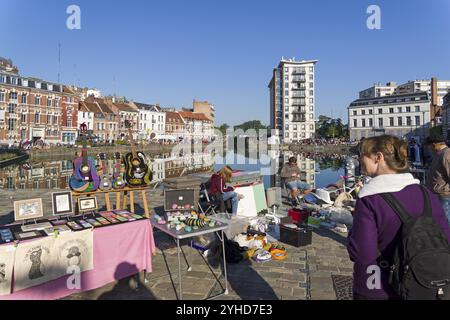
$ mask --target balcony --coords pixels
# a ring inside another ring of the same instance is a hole
[[[306,71],[304,70],[298,69],[294,69],[292,73],[294,75],[299,74],[297,75],[302,75],[306,74]]]
[[[298,91],[306,91],[306,87],[292,87],[291,90]]]
[[[306,118],[304,113],[293,113],[294,115],[292,121],[293,122],[306,122]]]
[[[306,77],[302,76],[304,77],[300,77],[296,76],[292,78],[292,82],[306,82]]]
[[[293,98],[305,98],[306,96],[306,94],[304,93],[294,92],[292,95]]]
[[[293,100],[291,104],[293,106],[306,106],[306,102],[305,101]]]

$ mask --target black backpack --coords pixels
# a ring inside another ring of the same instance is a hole
[[[424,187],[420,186],[423,194],[425,203],[423,215],[417,218],[409,216],[402,205],[392,194],[388,193],[380,194],[398,216],[402,222],[401,230],[398,236],[393,256],[385,260],[390,264],[389,283],[402,300],[450,300],[450,246],[447,238],[439,226],[432,217],[431,203],[428,192]]]

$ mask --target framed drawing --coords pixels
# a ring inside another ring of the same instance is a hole
[[[63,192],[58,192],[52,193],[52,202],[53,214],[54,216],[65,215],[69,215],[73,214],[72,193],[71,191],[65,191]]]
[[[33,199],[17,201],[14,202],[14,213],[15,221],[18,221],[43,217],[43,210],[42,201],[41,197],[36,199]]]
[[[79,211],[81,212],[85,212],[94,211],[98,209],[97,201],[96,197],[87,197],[85,198],[80,198],[78,199],[78,203]]]

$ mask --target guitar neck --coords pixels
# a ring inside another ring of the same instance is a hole
[[[87,147],[86,135],[85,137],[84,135],[83,141],[82,156],[83,162],[82,160],[83,166],[87,166],[88,164]]]
[[[133,158],[137,158],[137,154],[136,147],[134,142],[132,133],[131,128],[128,128],[130,140],[131,148],[131,150]]]

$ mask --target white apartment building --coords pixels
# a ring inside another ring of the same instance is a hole
[[[153,132],[155,137],[166,135],[165,134],[166,118],[166,114],[161,109],[158,105],[152,105],[141,103],[134,103],[139,112],[139,135],[141,139],[147,140],[151,138]]]
[[[386,134],[402,137],[405,136],[409,137],[424,138],[427,133],[427,129],[430,124],[430,98],[426,92],[418,92],[409,94],[397,95],[355,100],[348,106],[348,112],[350,139],[355,140],[359,140],[363,137],[368,137]]]
[[[405,94],[418,92],[422,91],[428,93],[429,97],[432,97],[432,89],[431,80],[413,80],[401,85],[398,85],[396,89],[396,94]],[[442,107],[443,103],[443,98],[447,93],[450,88],[450,80],[437,80],[437,105]]]
[[[87,127],[87,129],[93,131],[94,129],[94,112],[91,112],[91,110],[87,108],[84,104],[80,104],[80,106],[78,112],[78,121],[79,125],[85,123]]]
[[[277,130],[280,140],[286,143],[296,142],[305,139],[314,137],[315,131],[315,65],[319,60],[299,61],[292,59],[286,60],[282,59],[277,68],[274,69],[272,78],[269,84],[270,94],[270,122],[271,128]]]
[[[362,91],[360,91],[359,96],[360,99],[371,98],[381,97],[386,96],[393,95],[397,87],[397,83],[390,81],[392,82],[388,82],[386,85],[382,85],[379,83],[374,85]]]

